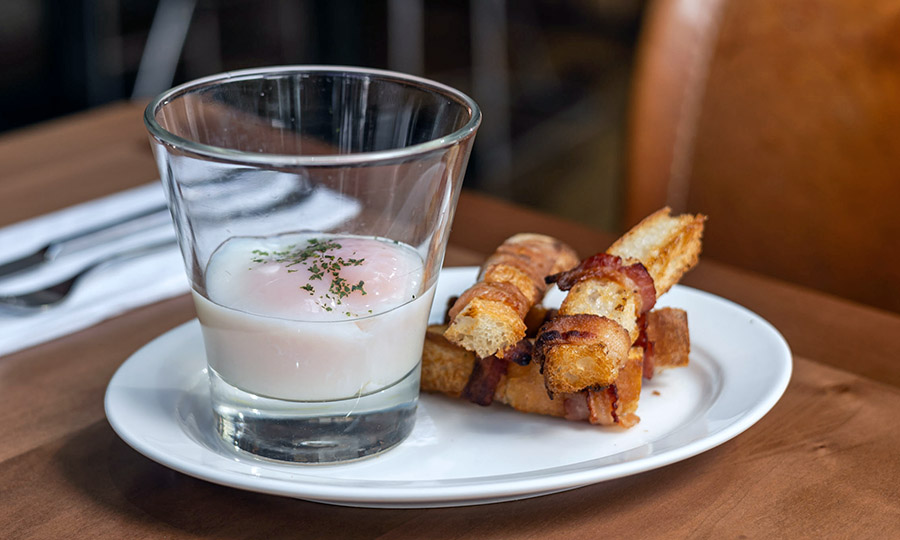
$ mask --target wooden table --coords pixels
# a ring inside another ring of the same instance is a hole
[[[103,415],[103,395],[109,379],[124,359],[149,340],[194,316],[191,300],[185,296],[144,307],[74,335],[0,358],[0,405],[3,415],[0,445],[0,537],[9,538],[318,538],[586,538],[606,536],[670,537],[900,537],[900,315],[879,311],[704,260],[686,279],[686,284],[732,299],[763,315],[783,332],[794,351],[794,375],[786,394],[767,416],[738,438],[698,456],[664,468],[555,495],[508,503],[451,509],[385,510],[343,508],[225,488],[177,473],[138,454],[116,436]],[[139,105],[120,104],[0,137],[0,226],[145,182],[157,176],[142,125]],[[584,255],[606,248],[611,235],[472,193],[463,193],[446,262],[451,265],[478,264],[506,235],[526,229],[565,238]]]

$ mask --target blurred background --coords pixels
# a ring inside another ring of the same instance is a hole
[[[466,178],[467,187],[609,230],[618,229],[622,217],[625,111],[636,40],[644,5],[644,0],[370,0],[2,0],[0,10],[0,133],[118,100],[150,97],[177,83],[222,71],[277,64],[338,64],[386,68],[423,75],[466,91],[480,104],[485,115]]]
[[[279,64],[339,64],[389,69],[423,75],[463,90],[481,105],[484,115],[466,177],[466,187],[595,227],[617,233],[663,205],[709,215],[703,257],[896,311],[900,309],[899,251],[887,249],[900,235],[896,209],[900,204],[900,45],[900,1],[800,0],[796,2],[713,0],[0,0],[0,133],[122,100],[145,100],[176,84],[222,71]]]

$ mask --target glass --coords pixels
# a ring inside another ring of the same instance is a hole
[[[482,117],[476,104],[464,94],[436,82],[392,72],[339,67],[294,66],[231,72],[194,81],[165,92],[146,107],[145,119],[191,285],[206,348],[212,402],[218,433],[228,446],[268,459],[305,463],[346,461],[377,454],[400,443],[413,429],[418,396],[422,341],[470,149]]]

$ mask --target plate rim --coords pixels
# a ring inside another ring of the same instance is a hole
[[[195,330],[199,336],[199,324],[196,318],[181,324],[161,334],[139,348],[120,365],[108,384],[104,400],[104,410],[111,427],[128,445],[151,460],[190,476],[229,487],[332,504],[357,506],[398,508],[458,506],[490,503],[538,496],[568,490],[660,468],[697,455],[723,444],[750,428],[771,410],[787,389],[793,370],[792,354],[786,340],[774,326],[759,315],[732,301],[711,293],[682,285],[675,285],[682,293],[696,295],[750,317],[765,332],[769,333],[780,355],[775,364],[780,369],[760,399],[734,419],[713,432],[662,452],[618,463],[553,473],[554,469],[578,467],[609,456],[541,469],[529,473],[525,478],[515,479],[520,473],[460,479],[452,485],[441,485],[441,480],[413,481],[377,481],[377,485],[359,486],[349,489],[345,479],[334,485],[322,482],[289,481],[283,478],[254,477],[215,467],[212,463],[191,462],[145,442],[133,429],[123,424],[116,409],[115,394],[121,379],[139,362],[158,344]],[[173,409],[171,421],[185,438],[217,457],[227,459],[235,457],[207,449],[193,440],[175,418]],[[477,274],[478,267],[443,268],[441,274],[460,274],[459,279]],[[722,396],[717,396],[703,412],[708,412]],[[341,465],[316,465],[311,468],[336,467]],[[266,462],[253,462],[264,467]],[[300,472],[307,466],[298,465]]]

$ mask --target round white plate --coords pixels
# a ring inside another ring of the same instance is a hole
[[[339,465],[291,465],[274,463],[239,454],[221,444],[215,434],[209,401],[203,344],[197,320],[173,329],[140,349],[121,366],[108,385],[105,402],[106,414],[114,430],[131,446],[152,460],[192,476],[236,488],[336,504],[373,507],[431,507],[481,504],[549,494],[657,468],[698,454],[731,439],[750,427],[775,405],[789,382],[792,364],[789,346],[775,328],[754,313],[717,296],[677,285],[657,303],[687,309],[692,343],[691,362],[689,367],[665,371],[644,384],[638,413],[642,421],[630,430],[600,427],[561,419],[519,413],[498,404],[487,408],[442,396],[422,395],[415,429],[409,438],[396,448],[370,459]],[[431,320],[440,321],[449,296],[460,293],[474,282],[477,268],[450,268],[441,273]],[[557,305],[563,294],[553,288],[544,303]]]

